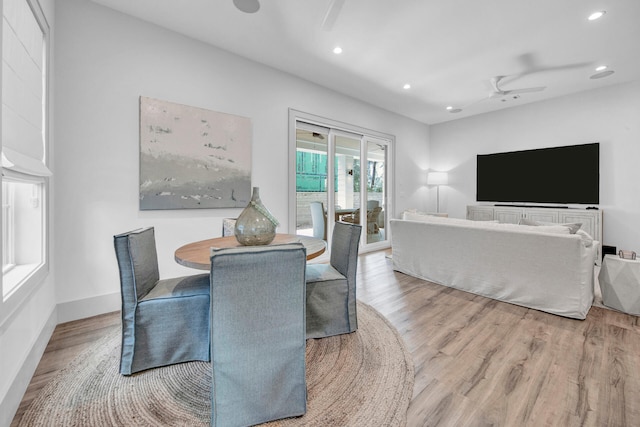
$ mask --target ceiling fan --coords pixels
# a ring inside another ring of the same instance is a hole
[[[500,82],[507,76],[496,76],[490,80],[493,91],[489,96],[489,99],[503,99],[509,96],[517,96],[524,93],[530,93],[543,91],[547,87],[543,86],[523,88],[507,90],[500,89]]]
[[[502,89],[500,86],[501,81],[508,76],[497,76],[490,79],[490,83],[493,90],[488,96],[465,105],[461,107],[455,108],[452,106],[446,109],[451,113],[458,113],[471,106],[486,100],[496,99],[505,102],[510,100],[519,98],[520,94],[538,92],[542,91],[547,88],[545,86],[511,89]]]

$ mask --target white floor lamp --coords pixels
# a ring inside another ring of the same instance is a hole
[[[435,185],[437,188],[437,213],[439,213],[439,189],[441,185],[448,185],[448,172],[428,172],[427,179],[427,185]]]

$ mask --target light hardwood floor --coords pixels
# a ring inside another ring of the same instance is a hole
[[[390,261],[383,251],[361,255],[358,272],[358,298],[374,307],[388,318],[400,332],[415,362],[415,387],[408,413],[408,426],[640,426],[640,328],[637,317],[592,306],[586,321],[573,320],[489,299],[416,279],[392,270]],[[72,358],[108,331],[119,327],[119,312],[58,325],[12,425],[17,425],[22,413],[43,385]]]

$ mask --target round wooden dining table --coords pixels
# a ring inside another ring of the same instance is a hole
[[[189,243],[177,249],[174,256],[176,262],[181,265],[192,268],[203,270],[210,270],[210,252],[211,248],[223,248],[240,247],[242,246],[233,235],[226,237],[220,237]],[[278,233],[270,244],[273,245],[300,242],[306,248],[308,260],[318,257],[326,251],[327,244],[324,240],[308,236],[289,234],[282,234]]]

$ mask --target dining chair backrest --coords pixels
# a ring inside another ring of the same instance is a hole
[[[336,222],[334,226],[331,245],[330,264],[341,274],[346,277],[349,283],[355,283],[357,271],[357,261],[361,231],[362,227],[360,225],[340,222]]]
[[[211,262],[211,322],[212,406],[211,426],[252,425],[282,418],[303,415],[306,411],[305,347],[306,343],[305,304],[306,286],[305,281],[306,249],[299,243],[292,244],[212,249]]]
[[[114,236],[114,242],[117,260],[120,268],[120,277],[122,285],[122,291],[132,303],[142,298],[155,286],[159,279],[159,272],[156,249],[154,227],[148,227],[140,229]]]

